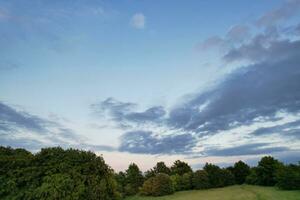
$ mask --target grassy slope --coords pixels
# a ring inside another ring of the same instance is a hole
[[[203,200],[261,200],[300,200],[300,191],[287,191],[277,190],[276,188],[270,187],[251,186],[247,185],[243,185],[241,186],[234,186],[223,188],[218,189],[200,190],[190,191],[178,192],[173,195],[161,197],[131,197],[125,200]]]

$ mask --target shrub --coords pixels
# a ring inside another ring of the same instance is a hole
[[[209,181],[207,172],[203,170],[199,170],[194,173],[193,172],[192,181],[192,188],[195,189],[205,189],[209,188]]]
[[[289,166],[284,166],[282,167],[278,170],[276,175],[277,185],[280,189],[289,190],[300,190],[300,165],[287,165]]]
[[[180,185],[181,183],[181,187],[179,187],[183,190],[188,190],[192,189],[192,173],[190,172],[191,173],[186,173],[182,175]]]
[[[170,178],[167,174],[159,173],[161,174],[158,174],[154,177],[152,177],[145,181],[141,190],[141,194],[143,195],[150,196],[161,196],[171,194],[175,191],[174,190],[172,182]]]

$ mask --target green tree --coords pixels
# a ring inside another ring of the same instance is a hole
[[[279,161],[270,156],[265,156],[267,157],[264,157],[259,161],[258,166],[256,169],[257,179],[259,185],[270,186],[274,186],[276,183],[276,171],[283,165]]]
[[[233,173],[235,180],[235,181],[237,184],[241,184],[245,183],[246,179],[246,178],[250,173],[250,167],[242,161],[239,161],[235,163],[231,171]]]
[[[125,193],[128,195],[133,195],[138,193],[139,189],[143,184],[144,178],[142,174],[142,173],[139,168],[136,164],[132,163],[132,165],[131,163],[126,171],[126,183],[127,183],[125,187]]]
[[[171,194],[175,191],[174,190],[172,182],[168,174],[160,173],[153,177],[152,177],[144,182],[141,192],[143,195],[152,196],[161,196]]]
[[[277,171],[276,176],[277,184],[276,184],[280,189],[289,190],[300,190],[300,164],[296,165],[291,164],[289,165],[280,167]]]
[[[192,185],[193,189],[205,189],[209,188],[209,182],[208,173],[204,170],[197,170],[197,171],[193,173],[192,180]]]
[[[171,168],[171,173],[174,174],[183,175],[183,174],[192,172],[192,170],[190,166],[186,163],[179,160],[175,161]]]
[[[222,187],[223,185],[222,181],[221,180],[221,170],[218,166],[211,164],[206,163],[203,169],[207,172],[209,181],[210,187]]]

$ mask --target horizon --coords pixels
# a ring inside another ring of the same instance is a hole
[[[163,161],[169,166],[176,160],[182,160],[189,163],[194,169],[198,169],[207,162],[226,167],[240,160],[254,166],[262,156],[269,155],[286,163],[294,163],[300,161],[300,0],[285,0],[241,2],[236,0],[224,1],[162,1],[155,3],[148,1],[127,0],[122,2],[101,0],[82,1],[58,0],[51,1],[33,0],[29,2],[14,0],[8,1],[0,0],[0,92],[0,145],[26,149],[32,152],[38,151],[42,148],[60,146],[64,148],[72,148],[90,150],[102,156],[115,171],[124,171],[132,161],[145,171],[151,168],[159,161]]]

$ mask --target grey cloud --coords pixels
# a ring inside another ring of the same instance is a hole
[[[108,116],[112,118],[112,120],[116,122],[122,127],[128,127],[128,126],[149,123],[159,123],[166,114],[166,112],[162,106],[156,106],[149,108],[144,111],[140,112],[136,112],[135,110],[137,105],[135,104],[126,102],[126,103],[118,101],[112,98],[109,98],[97,104],[94,104],[91,106],[92,110],[98,114],[103,115],[108,114]]]
[[[295,139],[300,139],[300,120],[296,120],[296,121],[291,122],[283,124],[284,125],[279,125],[268,127],[264,127],[256,129],[255,131],[250,134],[257,136],[258,136],[274,134],[279,134],[285,137],[291,137]]]
[[[254,143],[252,144],[247,144],[234,147],[218,149],[210,149],[204,150],[204,154],[208,156],[235,156],[252,155],[271,154],[278,152],[280,152],[289,151],[290,149],[286,147],[270,147],[269,148],[268,143]]]
[[[196,46],[196,49],[201,50],[208,50],[212,48],[219,48],[222,44],[223,46],[224,41],[221,37],[217,36],[214,36],[210,37],[205,40]]]
[[[249,37],[250,37],[250,28],[248,26],[244,25],[235,25],[229,30],[226,36],[226,37],[229,42],[233,42],[240,43],[242,42]]]
[[[299,56],[300,52],[298,49],[300,45],[299,41],[292,42],[288,41],[286,45],[278,45],[283,48],[276,47],[274,52],[279,52],[280,48],[286,54],[286,58],[279,61],[275,59],[268,62],[264,62],[239,69],[231,74],[222,82],[213,89],[196,95],[193,99],[186,102],[182,105],[175,108],[170,111],[170,115],[168,122],[171,127],[182,129],[186,131],[192,131],[205,134],[212,134],[217,131],[222,130],[226,130],[241,125],[251,124],[256,117],[263,117],[270,120],[275,120],[274,116],[277,111],[285,111],[291,113],[296,113],[300,111],[300,70],[299,66],[300,60]],[[199,110],[202,105],[206,105],[203,109]],[[293,48],[286,48],[288,46]]]
[[[121,144],[118,151],[125,152],[145,154],[184,154],[191,153],[192,148],[196,145],[196,140],[192,135],[188,134],[173,135],[157,137],[152,132],[146,131],[131,131],[133,132],[128,132],[121,136]]]
[[[0,102],[0,140],[1,138],[0,145],[6,145],[5,141],[6,142],[11,142],[16,141],[15,146],[20,143],[16,143],[21,139],[15,138],[16,134],[22,132],[20,131],[27,132],[31,132],[46,139],[50,142],[59,145],[64,145],[70,142],[80,142],[83,138],[77,134],[71,129],[65,127],[58,122],[48,120],[24,111],[20,111],[10,106]],[[32,143],[38,140],[24,139],[24,143],[29,140],[28,144]]]
[[[3,129],[8,129],[10,130],[15,128],[13,127],[24,128],[28,130],[43,132],[45,131],[45,127],[44,126],[49,123],[45,120],[36,116],[28,114],[29,113],[19,111],[1,102],[0,103],[0,123]]]
[[[278,23],[288,19],[296,14],[300,11],[300,1],[298,0],[290,0],[286,1],[278,8],[270,11],[265,14],[256,21],[256,25],[260,27],[267,27],[275,25]]]

